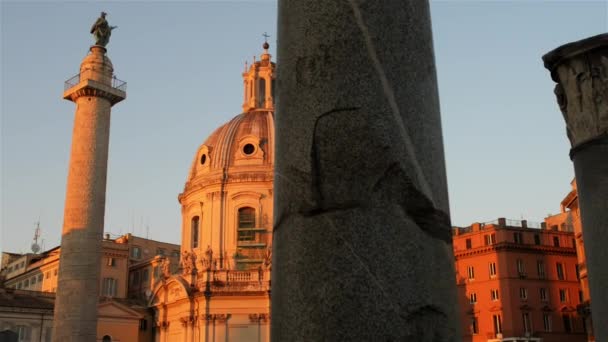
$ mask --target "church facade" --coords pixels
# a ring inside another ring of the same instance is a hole
[[[182,210],[181,269],[176,275],[165,271],[162,280],[153,291],[149,304],[155,312],[156,341],[270,341],[270,280],[273,202],[274,138],[274,99],[275,67],[265,42],[263,54],[243,74],[244,97],[243,112],[214,131],[196,151],[183,192],[178,197]]]

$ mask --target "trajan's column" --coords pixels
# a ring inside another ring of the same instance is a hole
[[[608,75],[608,34],[602,34],[561,46],[543,56],[545,67],[550,70],[552,79],[556,82],[555,92],[559,106],[566,122],[567,134],[571,144],[570,157],[574,164],[577,185],[590,292],[591,313],[596,341],[608,341],[608,267],[606,263],[608,259]]]
[[[54,315],[53,342],[69,342],[96,341],[97,307],[99,297],[101,246],[104,222],[105,199],[111,107],[126,97],[126,84],[114,78],[112,63],[106,55],[106,47],[113,27],[109,26],[102,11],[101,16],[92,27],[91,32],[95,36],[96,44],[90,47],[90,53],[82,61],[79,75],[67,81],[63,98],[76,103],[76,107],[65,204],[58,281]]]
[[[341,0],[337,1],[279,0],[278,38],[275,189],[275,203],[272,281],[272,341],[459,341],[456,288],[439,104],[428,1],[393,0],[373,1]]]

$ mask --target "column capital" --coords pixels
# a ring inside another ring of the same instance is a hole
[[[558,104],[566,122],[567,134],[573,148],[602,136],[608,135],[608,34],[602,34],[563,45],[549,52],[542,57],[545,66],[551,73],[552,79],[557,83],[554,91]]]

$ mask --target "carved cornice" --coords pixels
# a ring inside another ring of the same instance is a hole
[[[554,91],[561,111],[566,122],[567,134],[573,148],[602,136],[608,136],[608,34],[602,34],[561,46],[543,56],[543,60],[546,68],[551,71],[551,77],[557,84]]]
[[[576,249],[568,247],[558,247],[545,245],[520,244],[507,242],[503,242],[470,249],[460,250],[454,252],[455,257],[458,258],[496,252],[500,250],[513,251],[529,251],[539,253],[576,256]]]
[[[257,182],[272,182],[274,178],[273,170],[267,171],[236,172],[229,172],[226,180],[224,181],[222,173],[213,176],[205,175],[196,178],[186,183],[184,190],[178,197],[180,201],[182,200],[191,193],[209,186],[221,184],[224,182],[228,185],[232,183]]]

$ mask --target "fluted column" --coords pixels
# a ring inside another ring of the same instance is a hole
[[[543,56],[545,67],[550,70],[552,79],[556,82],[555,91],[558,103],[566,123],[567,134],[572,146],[570,157],[574,164],[577,185],[591,301],[591,313],[596,341],[608,341],[608,325],[606,325],[608,314],[608,268],[605,263],[608,258],[608,74],[608,34],[602,34],[561,46]]]
[[[58,282],[53,321],[53,342],[67,342],[96,341],[97,328],[97,307],[99,295],[101,251],[101,245],[104,223],[105,199],[111,106],[127,97],[126,92],[113,86],[113,67],[103,46],[92,46],[90,54],[85,57],[81,65],[79,77],[74,78],[64,93],[64,98],[76,103],[73,133],[68,175],[60,256]]]
[[[428,1],[279,0],[278,72],[276,125],[275,204],[272,282],[272,341],[460,341],[445,166]]]

